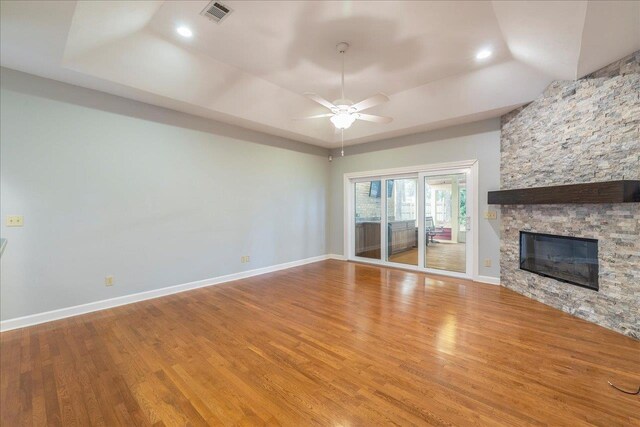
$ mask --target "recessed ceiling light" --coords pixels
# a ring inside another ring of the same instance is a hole
[[[492,55],[492,51],[488,49],[481,49],[476,55],[476,59],[480,60],[485,59],[491,56]]]
[[[192,37],[193,33],[190,28],[189,28],[185,26],[181,26],[176,29],[176,30],[178,34],[184,37],[188,38]]]

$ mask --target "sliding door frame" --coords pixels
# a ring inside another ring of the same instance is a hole
[[[478,211],[479,202],[478,185],[478,161],[474,159],[463,161],[415,166],[380,170],[346,173],[343,180],[344,192],[344,253],[347,260],[386,266],[462,278],[470,278],[474,280],[478,279],[478,254],[479,250],[478,229],[479,222]],[[467,250],[466,263],[466,273],[462,273],[426,268],[425,263],[424,208],[424,177],[433,175],[465,172],[470,171],[467,186],[469,190],[467,194],[471,193],[471,200],[467,199],[467,205],[470,210],[469,215],[471,222],[471,254]],[[387,231],[386,193],[387,189],[386,179],[417,178],[418,224],[418,265],[401,264],[387,261],[388,240]],[[366,182],[381,180],[381,241],[380,260],[355,256],[355,203],[354,182]]]
[[[465,272],[463,273],[439,269],[429,268],[424,265],[424,270],[431,274],[445,274],[449,276],[463,278],[474,278],[473,272],[474,270],[474,257],[477,257],[477,251],[474,250],[476,231],[474,225],[473,224],[466,230],[466,236],[471,238],[465,240]],[[444,170],[424,172],[420,173],[420,179],[422,183],[422,194],[424,194],[425,186],[425,178],[431,177],[435,177],[443,175],[469,174],[468,179],[468,189],[472,190],[467,192],[467,205],[473,206],[477,197],[474,187],[473,171],[471,167],[465,167],[463,168],[455,168]],[[425,242],[422,242],[423,246],[421,250],[425,251],[426,246],[424,246]],[[424,222],[424,212],[420,220]],[[420,233],[425,234],[423,227]],[[420,255],[424,258],[424,252]],[[455,220],[460,221],[458,216]],[[424,199],[422,204],[424,209]]]

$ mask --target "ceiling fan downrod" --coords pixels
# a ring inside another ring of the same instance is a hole
[[[345,42],[341,42],[336,45],[337,49],[340,54],[342,59],[341,78],[341,99],[345,99],[344,88],[344,83],[345,57],[344,53],[345,54],[349,47],[349,44]]]

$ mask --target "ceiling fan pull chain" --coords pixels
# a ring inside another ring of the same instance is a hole
[[[344,157],[344,129],[341,129],[341,156]]]

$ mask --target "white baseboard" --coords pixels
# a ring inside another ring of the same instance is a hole
[[[495,277],[487,276],[480,276],[482,275],[475,277],[474,281],[484,283],[496,285],[500,285],[500,279]]]
[[[213,278],[152,290],[89,303],[6,320],[0,322],[0,331],[7,331],[88,313],[124,305],[200,288],[214,285],[295,267],[332,258],[331,254],[313,257],[272,266],[260,268]]]
[[[36,314],[0,321],[0,332],[26,327],[61,319],[147,300],[199,288],[210,286],[259,275],[286,269],[329,259],[346,260],[343,255],[335,254],[328,254],[257,269],[192,282],[113,298]],[[501,284],[499,278],[484,276],[478,276],[474,281],[497,285]]]

